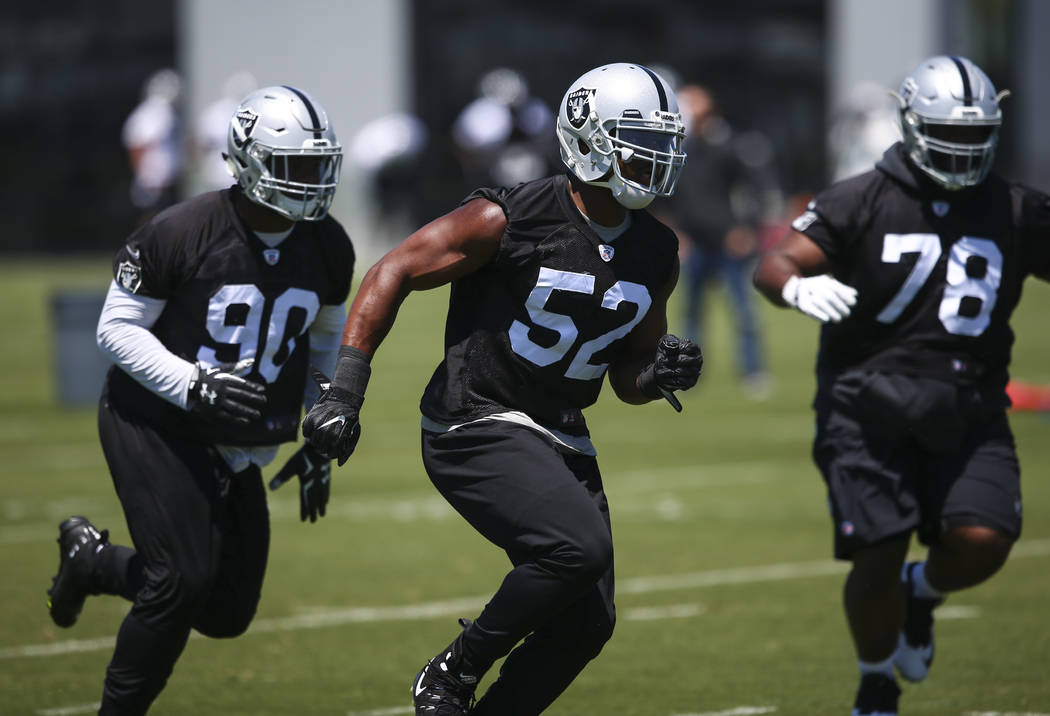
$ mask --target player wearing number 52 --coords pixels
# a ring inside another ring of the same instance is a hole
[[[229,188],[196,196],[162,212],[129,237],[114,259],[114,274],[98,326],[98,345],[115,362],[108,374],[98,412],[101,443],[135,548],[114,545],[84,517],[72,517],[60,525],[60,567],[49,593],[51,616],[60,627],[73,625],[88,594],[119,594],[134,603],[121,626],[105,679],[99,714],[143,714],[161,691],[193,628],[210,637],[235,637],[249,626],[258,604],[267,558],[270,532],[261,469],[275,458],[280,443],[295,440],[301,411],[317,397],[314,380],[307,380],[311,363],[329,373],[335,364],[354,264],[351,240],[328,211],[338,183],[342,151],[324,108],[304,90],[277,85],[257,90],[243,99],[229,123],[227,163],[236,182]],[[329,491],[328,462],[306,444],[278,474],[278,482],[298,474],[303,517],[323,514]]]
[[[456,209],[417,230],[367,272],[352,305],[332,385],[304,419],[303,430],[323,454],[345,461],[355,446],[371,360],[407,293],[451,283],[443,360],[435,371],[421,401],[423,463],[434,486],[479,533],[506,551],[513,567],[479,616],[423,667],[411,686],[417,714],[536,715],[553,702],[610,637],[614,626],[612,544],[607,500],[582,410],[596,401],[606,373],[618,398],[641,404],[695,384],[703,362],[696,344],[666,338],[666,303],[678,276],[675,235],[643,209],[656,197],[671,195],[683,164],[683,125],[670,85],[644,66],[620,63],[596,68],[573,83],[561,103],[556,131],[569,172],[507,188],[481,188],[468,195]],[[499,676],[472,710],[475,686],[494,662],[506,655]]]
[[[792,224],[794,231],[764,256],[755,272],[755,285],[774,304],[791,306],[823,322],[817,361],[816,434],[812,455],[827,484],[836,558],[853,561],[845,586],[844,603],[861,673],[853,714],[896,714],[899,690],[894,671],[908,681],[922,681],[933,661],[933,611],[949,593],[984,582],[1002,566],[1021,530],[1020,470],[1006,413],[1005,389],[1013,335],[1009,322],[1028,274],[1050,281],[1050,197],[990,172],[1001,122],[1001,98],[984,72],[966,58],[945,55],[926,59],[903,81],[897,94],[902,141],[890,147],[871,171],[829,186]],[[913,532],[928,549],[925,560],[904,564]]]

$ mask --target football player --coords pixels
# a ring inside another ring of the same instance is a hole
[[[50,615],[59,627],[73,626],[88,594],[118,594],[134,602],[121,627],[105,679],[100,715],[144,714],[162,689],[193,628],[210,637],[234,637],[249,627],[259,601],[269,546],[268,513],[260,469],[275,458],[280,443],[296,440],[300,411],[318,395],[307,369],[311,363],[330,371],[337,353],[354,263],[354,250],[341,225],[327,214],[339,181],[342,150],[324,108],[306,92],[289,86],[270,86],[247,95],[230,120],[226,160],[237,183],[228,189],[205,193],[167,209],[131,235],[114,259],[114,275],[98,325],[98,344],[115,364],[108,373],[98,413],[101,443],[135,548],[114,545],[84,517],[73,517],[60,524],[60,566],[49,594]],[[301,519],[323,516],[329,495],[329,462],[306,443],[277,474],[271,488],[296,475],[300,482]]]
[[[655,197],[671,195],[684,162],[683,126],[673,92],[665,80],[641,65],[619,63],[598,67],[574,81],[561,102],[556,131],[568,172],[507,188],[481,188],[468,195],[459,207],[417,230],[369,270],[352,305],[332,383],[304,419],[303,432],[323,455],[345,462],[356,446],[371,359],[392,325],[399,305],[410,292],[452,283],[445,334],[445,355],[422,396],[422,457],[430,479],[441,494],[484,537],[505,550],[513,566],[483,611],[421,670],[411,686],[416,714],[536,715],[550,705],[609,639],[614,625],[612,544],[608,503],[582,410],[596,401],[606,373],[617,396],[628,403],[644,403],[695,385],[703,362],[697,345],[667,335],[666,303],[679,275],[676,236],[644,209]],[[473,708],[475,686],[492,664],[507,655],[499,676]]]
[[[985,73],[967,58],[943,55],[926,59],[903,81],[897,94],[902,140],[888,149],[872,171],[831,185],[792,223],[793,231],[764,256],[754,275],[756,287],[776,305],[793,307],[823,323],[817,360],[816,433],[812,455],[826,482],[833,522],[835,557],[853,562],[845,585],[844,604],[861,671],[853,715],[896,715],[900,690],[893,671],[912,682],[924,680],[934,657],[933,612],[949,593],[979,584],[1000,570],[1021,530],[1019,465],[1005,411],[1007,372],[1013,335],[1008,323],[1028,274],[1050,281],[1050,197],[990,172],[1002,118],[999,94]],[[904,563],[912,533],[928,548],[924,561]]]

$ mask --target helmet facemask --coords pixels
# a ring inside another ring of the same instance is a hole
[[[248,156],[257,164],[258,178],[251,189],[253,199],[294,221],[302,220],[313,221],[319,220],[327,214],[338,186],[342,158],[341,147],[317,146],[298,149],[276,148],[255,141],[248,149]]]
[[[974,117],[965,119],[943,119],[923,116],[909,109],[902,111],[901,120],[904,136],[905,149],[917,166],[935,181],[948,189],[955,190],[976,185],[983,181],[991,169],[998,141],[1001,118]]]

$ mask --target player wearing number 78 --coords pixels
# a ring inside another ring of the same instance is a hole
[[[889,148],[872,170],[822,190],[792,225],[795,230],[764,256],[755,272],[755,286],[776,305],[791,306],[823,322],[817,361],[816,434],[812,455],[826,482],[833,524],[835,557],[853,561],[843,597],[861,674],[853,715],[896,715],[899,691],[894,670],[909,681],[922,681],[933,660],[933,611],[949,593],[979,584],[993,575],[1004,563],[1021,530],[1019,466],[1007,417],[1005,389],[1013,335],[1009,322],[1028,274],[1050,281],[1050,198],[990,171],[1001,122],[1000,99],[987,75],[964,57],[936,56],[923,61],[903,82],[897,94],[903,140]],[[924,561],[904,564],[912,533],[929,549]]]
[[[423,463],[435,487],[480,534],[506,551],[513,567],[480,615],[420,671],[411,685],[416,714],[446,716],[468,713],[477,682],[495,661],[507,656],[499,676],[469,713],[526,716],[544,711],[602,648],[614,628],[612,545],[608,504],[582,410],[595,402],[607,373],[616,396],[629,403],[646,403],[695,384],[703,362],[696,344],[666,337],[666,304],[678,275],[676,236],[643,209],[656,197],[672,193],[683,163],[683,124],[670,86],[641,65],[617,63],[592,70],[573,83],[561,104],[556,131],[569,172],[508,188],[477,189],[457,208],[416,231],[368,271],[352,304],[332,385],[304,419],[303,431],[324,454],[344,462],[355,448],[371,359],[393,323],[399,305],[409,293],[451,283],[443,359],[421,400]]]
[[[106,716],[144,714],[167,681],[192,629],[211,637],[235,637],[249,626],[258,604],[267,559],[270,531],[261,469],[276,457],[279,443],[296,440],[300,413],[318,394],[308,375],[311,362],[329,373],[335,363],[355,258],[348,236],[328,211],[338,183],[342,151],[324,108],[304,90],[277,85],[257,90],[242,100],[228,127],[228,164],[236,183],[228,189],[202,194],[162,212],[131,235],[114,260],[114,274],[98,325],[98,345],[116,363],[108,374],[98,414],[101,443],[135,548],[114,545],[84,517],[72,517],[60,525],[60,566],[49,594],[52,619],[61,627],[73,625],[88,594],[118,594],[134,602],[121,627],[106,675],[99,714]],[[297,474],[303,520],[323,515],[329,492],[329,462],[306,445],[276,475],[278,482]]]

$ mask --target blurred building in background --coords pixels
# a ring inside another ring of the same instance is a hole
[[[420,120],[428,138],[422,150],[398,157],[419,187],[395,204],[410,217],[402,225],[424,221],[452,207],[472,186],[458,155],[453,127],[460,112],[477,98],[482,77],[495,68],[514,68],[536,100],[556,108],[568,81],[599,63],[628,60],[670,68],[684,80],[703,83],[719,96],[726,118],[741,131],[756,130],[771,140],[777,157],[778,184],[792,197],[828,183],[835,166],[828,143],[833,122],[841,118],[858,84],[895,88],[905,72],[925,56],[946,51],[967,55],[987,70],[997,87],[1010,88],[998,167],[1037,187],[1050,190],[1050,135],[1041,126],[1050,109],[1041,69],[1050,65],[1050,3],[1033,0],[754,0],[734,4],[672,0],[644,6],[625,0],[389,0],[385,2],[305,0],[292,12],[275,0],[156,0],[150,3],[110,0],[101,4],[56,0],[45,4],[9,3],[0,32],[0,122],[6,170],[0,180],[0,204],[5,216],[0,252],[112,251],[133,227],[137,211],[128,199],[132,177],[121,142],[121,125],[140,99],[143,82],[160,68],[174,67],[184,80],[182,108],[187,118],[199,118],[235,73],[249,71],[259,84],[296,84],[311,90],[339,120],[336,130],[345,146],[371,121],[403,112]],[[372,240],[379,212],[367,165],[348,162],[333,212],[347,226],[366,260],[387,241]],[[202,176],[192,171],[179,184],[183,195],[203,189]],[[192,157],[187,166],[200,168],[204,159]]]

